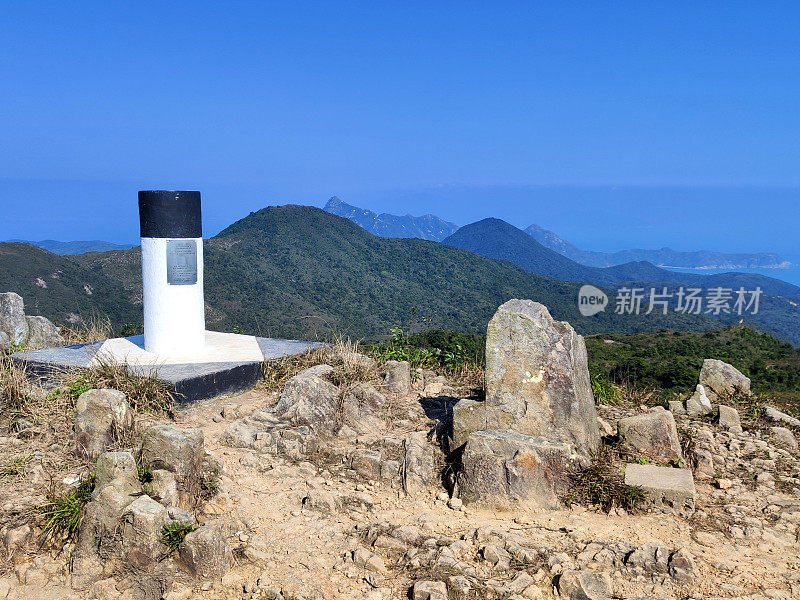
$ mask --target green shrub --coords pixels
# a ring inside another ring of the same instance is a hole
[[[161,543],[168,547],[169,552],[174,552],[183,541],[186,535],[197,529],[194,525],[181,523],[176,521],[168,525],[164,525],[161,531]]]

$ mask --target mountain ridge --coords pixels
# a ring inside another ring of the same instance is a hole
[[[440,241],[458,229],[457,225],[443,220],[433,214],[428,214],[417,217],[409,215],[400,216],[387,213],[379,214],[366,209],[362,209],[346,203],[334,195],[328,201],[322,210],[346,218],[356,223],[371,233],[383,237],[408,238],[415,238],[436,241]]]

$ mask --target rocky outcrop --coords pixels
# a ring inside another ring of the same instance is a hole
[[[487,429],[511,430],[524,435],[540,437],[551,442],[569,444],[581,455],[588,456],[597,450],[600,440],[596,410],[590,384],[584,340],[568,323],[555,321],[544,305],[528,300],[511,300],[500,307],[488,325],[486,348],[486,398],[485,405]]]
[[[126,507],[121,518],[120,529],[122,541],[122,555],[127,563],[139,569],[147,569],[152,567],[154,563],[164,552],[164,547],[161,543],[162,529],[172,521],[165,507],[146,495],[142,495]]]
[[[12,345],[23,346],[28,339],[29,331],[29,326],[27,320],[25,319],[24,304],[22,297],[15,293],[11,292],[0,293],[0,331],[6,333],[10,339]]]
[[[704,386],[707,396],[713,404],[740,395],[748,396],[751,392],[750,387],[751,383],[750,379],[744,376],[741,372],[731,365],[722,361],[713,359],[704,359],[698,382]]]
[[[274,411],[275,416],[292,426],[307,426],[318,435],[333,435],[337,427],[337,411],[339,403],[340,393],[338,387],[326,379],[334,370],[332,366],[323,364],[304,370],[289,380]]]
[[[658,462],[666,462],[683,457],[674,418],[671,412],[658,408],[645,413],[620,419],[618,426],[618,431],[621,449],[629,454],[642,456]]]
[[[74,425],[74,445],[76,454],[81,457],[93,459],[110,448],[115,443],[133,426],[133,415],[124,393],[110,389],[88,390],[80,395],[77,401]]]
[[[15,346],[22,346],[29,350],[63,345],[64,341],[60,334],[60,329],[44,316],[26,316],[22,297],[12,292],[0,293],[0,350]]]
[[[506,508],[518,504],[543,508],[556,508],[561,505],[560,498],[564,496],[569,486],[571,473],[585,465],[586,460],[579,456],[569,444],[554,442],[505,430],[488,430],[470,434],[462,456],[462,470],[459,474],[460,497],[466,501]]]

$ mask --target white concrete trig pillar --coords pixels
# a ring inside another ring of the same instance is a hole
[[[200,191],[140,191],[138,195],[140,218],[142,261],[145,350],[150,353],[172,356],[189,356],[203,350],[205,343],[205,325],[203,279],[203,253]]]

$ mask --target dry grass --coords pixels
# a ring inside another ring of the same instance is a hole
[[[68,326],[62,327],[60,334],[65,340],[66,345],[72,345],[93,343],[108,339],[113,337],[114,332],[111,320],[107,317],[101,317],[97,316],[92,318],[87,322],[83,322],[71,327]]]
[[[338,385],[344,385],[361,381],[370,381],[378,378],[379,374],[377,365],[362,354],[359,343],[348,338],[341,338],[327,346],[311,350],[302,354],[273,360],[265,361],[263,365],[263,385],[267,391],[280,391],[293,376],[306,369],[321,364],[327,364],[334,367],[335,371],[332,375],[332,381]]]
[[[72,371],[62,374],[59,388],[52,396],[65,396],[74,401],[83,393],[91,389],[115,389],[124,393],[132,409],[137,412],[173,417],[175,408],[175,393],[170,386],[158,380],[155,374],[143,375],[134,372],[128,366],[98,357],[98,364],[87,370]]]
[[[27,404],[30,391],[30,385],[28,381],[24,367],[19,367],[15,365],[10,356],[4,354],[0,354],[0,403],[7,411],[23,411]]]
[[[622,470],[622,466],[614,450],[606,446],[601,447],[588,467],[572,475],[572,484],[568,495],[564,500],[569,505],[573,504],[598,505],[605,511],[620,507],[630,512],[638,507],[645,499],[645,494],[640,487],[625,485]]]

